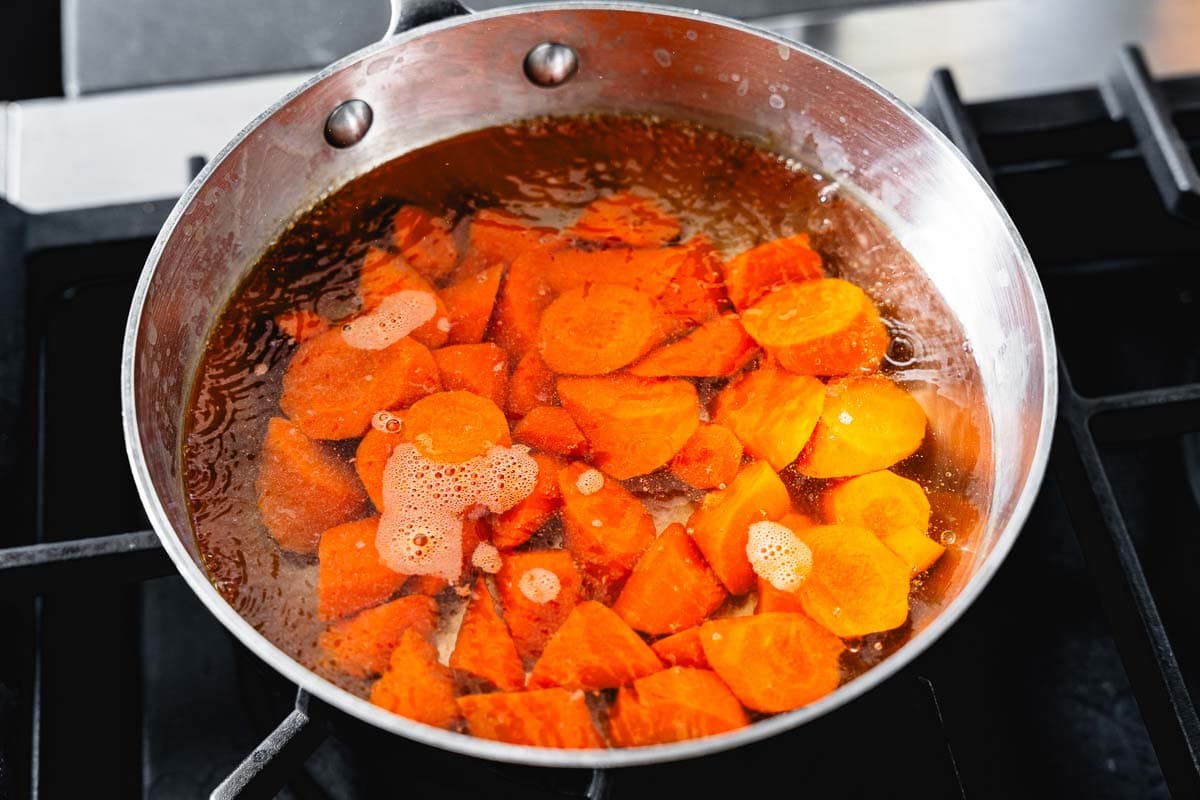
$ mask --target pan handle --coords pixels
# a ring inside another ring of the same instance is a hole
[[[471,13],[469,9],[456,0],[390,0],[391,13],[387,31],[383,38],[386,39],[419,26],[451,17]]]

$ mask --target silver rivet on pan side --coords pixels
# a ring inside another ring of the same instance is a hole
[[[579,64],[578,55],[570,46],[555,42],[544,42],[531,49],[526,56],[524,62],[524,71],[527,78],[536,85],[547,88],[551,88],[563,84],[576,74]]]
[[[324,135],[327,143],[336,148],[347,148],[361,141],[369,130],[373,120],[373,110],[364,100],[353,99],[341,103],[329,115],[324,126]]]

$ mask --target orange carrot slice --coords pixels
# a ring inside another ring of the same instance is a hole
[[[426,292],[433,297],[436,307],[434,316],[411,333],[413,339],[429,348],[438,348],[447,341],[450,322],[445,305],[431,283],[398,255],[371,247],[365,256],[360,274],[360,294],[362,298],[362,311],[368,312],[376,308],[389,295],[402,291]]]
[[[652,351],[628,370],[629,374],[645,377],[723,377],[731,375],[745,365],[756,352],[755,342],[748,337],[737,319],[732,316],[721,316],[707,322],[681,339],[662,346]]]
[[[494,314],[491,336],[494,341],[508,351],[513,359],[518,359],[535,346],[538,339],[538,327],[543,311],[555,297],[549,285],[544,271],[545,253],[549,246],[542,246],[524,252],[512,261],[501,287]]]
[[[478,212],[471,220],[468,227],[468,256],[463,260],[491,265],[496,263],[509,264],[524,252],[542,244],[555,233],[549,228],[533,226],[529,222],[510,213],[499,209],[485,209]]]
[[[667,286],[658,296],[661,309],[671,322],[674,329],[686,330],[709,321],[731,306],[724,288],[720,257],[709,239],[701,234],[688,240],[683,247],[683,258]]]
[[[898,628],[908,619],[909,566],[866,529],[847,525],[813,526],[797,533],[812,552],[813,568],[797,591],[807,615],[838,637],[853,637]]]
[[[755,610],[756,614],[778,612],[803,613],[804,609],[802,602],[797,592],[790,592],[775,588],[770,582],[760,577],[757,580],[758,601]]]
[[[879,539],[908,565],[913,576],[926,571],[945,554],[946,547],[934,540],[924,531],[914,528],[902,528],[887,536]]]
[[[632,629],[609,608],[596,601],[586,601],[577,605],[549,641],[528,679],[530,688],[545,688],[553,686],[594,690],[619,687],[637,678],[659,671],[662,667],[660,660]]]
[[[583,463],[575,462],[559,471],[558,482],[563,504],[562,518],[566,546],[585,570],[602,583],[616,582],[628,575],[639,557],[655,537],[654,522],[640,502],[618,482]]]
[[[422,595],[428,597],[435,597],[451,585],[445,578],[435,575],[413,575],[405,586],[405,592],[410,595]]]
[[[421,636],[430,635],[436,626],[437,605],[430,597],[411,595],[365,610],[353,617],[332,624],[319,637],[319,645],[337,668],[355,677],[364,678],[386,672],[390,654],[399,644],[404,633],[411,629]]]
[[[826,521],[833,524],[844,524],[867,528],[907,563],[914,574],[929,568],[942,554],[945,548],[929,537],[930,503],[920,484],[885,470],[859,476],[830,487],[823,496],[823,509]]]
[[[504,618],[508,625],[519,654],[526,663],[538,658],[548,640],[567,617],[578,601],[581,579],[568,552],[560,550],[542,550],[507,554],[503,559],[502,567],[496,578]],[[533,582],[545,577],[540,571],[550,572],[558,579],[559,591],[553,598],[545,599],[537,594],[532,599],[526,592]]]
[[[444,389],[466,391],[489,399],[500,408],[506,403],[508,394],[508,364],[506,351],[491,342],[487,343],[448,346],[432,352],[440,373]]]
[[[659,537],[651,543],[634,567],[612,609],[635,630],[652,634],[672,633],[697,625],[721,604],[727,595],[724,588],[703,559],[682,525],[676,523],[667,527]]]
[[[438,662],[436,649],[423,635],[410,628],[403,633],[399,645],[392,651],[389,668],[372,687],[370,698],[372,703],[400,715],[434,727],[450,728],[460,717],[455,698],[454,679],[450,669]]]
[[[825,386],[816,378],[795,375],[768,365],[745,374],[721,391],[714,405],[714,421],[733,431],[750,455],[764,459],[776,470],[781,470],[795,460],[813,434],[825,403]]]
[[[318,614],[323,619],[336,619],[384,601],[397,592],[407,577],[390,569],[381,562],[375,545],[378,517],[372,517],[331,528],[322,534],[318,549],[319,568],[318,575]]]
[[[707,670],[681,667],[673,667],[634,681],[633,686],[620,689],[609,715],[610,733],[613,744],[623,747],[646,746],[714,735],[747,726],[749,720],[739,701],[715,673]]]
[[[538,330],[538,351],[547,366],[558,374],[599,375],[611,372],[632,362],[651,349],[661,338],[661,324],[652,300],[628,287],[612,284],[595,284],[567,291],[551,303],[543,313]]]
[[[497,264],[465,277],[441,291],[440,295],[445,307],[450,326],[447,340],[448,344],[462,344],[479,343],[484,339],[494,308],[504,269],[503,265]]]
[[[594,726],[583,692],[554,688],[535,691],[468,695],[458,698],[457,703],[471,734],[481,738],[521,745],[570,749],[599,748],[604,746]]]
[[[576,221],[563,232],[576,239],[610,244],[615,243],[626,244],[635,247],[654,247],[666,244],[679,236],[681,228],[678,220],[668,214],[655,199],[626,191],[599,198],[588,205]]]
[[[554,248],[530,252],[531,265],[538,269],[553,292],[563,293],[590,285],[606,284],[621,285],[653,298],[663,295],[676,279],[677,274],[692,255],[688,247],[645,249],[618,247],[605,249],[583,250],[560,245]]]
[[[568,412],[564,408],[553,406],[538,406],[529,410],[525,417],[515,426],[512,436],[514,441],[528,445],[536,450],[568,457],[586,455],[588,451],[588,442]]]
[[[812,248],[808,234],[798,234],[793,236],[770,241],[742,253],[730,260],[725,267],[725,283],[730,299],[737,308],[744,309],[772,290],[785,284],[802,282],[822,278],[822,257]]]
[[[518,362],[509,380],[509,395],[506,408],[509,413],[518,416],[524,416],[537,406],[548,405],[559,405],[555,386],[556,376],[545,364],[535,350],[530,350]]]
[[[564,465],[562,461],[551,455],[536,453],[532,456],[537,463],[538,473],[534,488],[530,495],[502,514],[493,517],[492,528],[492,542],[498,549],[505,550],[520,546],[530,539],[534,533],[554,517],[562,505],[561,496],[558,486],[558,473]]]
[[[768,463],[757,461],[744,467],[725,490],[710,492],[687,523],[694,540],[720,580],[733,596],[744,594],[754,586],[755,576],[746,554],[749,526],[754,522],[779,519],[790,510],[791,502],[786,487]]]
[[[327,320],[315,312],[303,309],[298,309],[276,315],[274,319],[275,325],[282,334],[297,343],[302,343],[327,331],[330,326]]]
[[[842,642],[804,615],[796,613],[766,613],[708,621],[702,626],[700,636],[706,656],[713,670],[729,687],[737,698],[748,708],[769,713],[788,711],[813,702],[836,688],[840,680],[839,657],[844,648]]]
[[[797,466],[802,474],[817,478],[847,477],[885,469],[915,453],[924,438],[926,419],[921,406],[905,391],[884,376],[874,375],[831,382],[827,387],[824,407],[810,443],[798,460]]]
[[[682,379],[648,379],[622,375],[600,377],[562,377],[557,380],[559,398],[591,445],[594,461],[601,470],[621,480],[650,472],[666,464],[684,445],[699,425],[699,404],[695,386]]]
[[[438,281],[448,276],[453,270],[458,260],[458,249],[452,233],[452,226],[445,218],[438,217],[419,207],[408,205],[400,208],[393,219],[393,238],[396,246],[409,264],[430,281]]]
[[[271,418],[262,448],[262,464],[256,483],[260,514],[268,532],[283,549],[303,553],[313,552],[323,531],[361,515],[366,500],[349,466],[339,461],[311,440],[294,424],[281,418]]]
[[[473,588],[472,595],[459,630],[454,650],[449,661],[450,667],[488,681],[501,690],[512,692],[525,687],[525,671],[507,627],[498,614],[492,597],[483,579],[479,579]]]
[[[401,435],[405,442],[411,442],[426,458],[438,463],[460,463],[485,454],[494,446],[510,446],[511,442],[507,421],[503,413],[490,399],[465,391],[451,391],[432,394],[418,401],[405,412]]]
[[[361,440],[356,450],[354,462],[355,469],[369,497],[377,510],[383,510],[383,476],[387,462],[395,446],[404,440],[398,435],[399,427],[396,432],[387,432],[371,427]],[[401,416],[398,412],[391,412],[398,425],[402,425]]]
[[[705,668],[709,667],[700,639],[700,627],[694,627],[666,637],[657,641],[652,645],[652,649],[664,663],[674,666]]]
[[[741,442],[728,428],[716,424],[702,423],[670,462],[669,467],[672,473],[695,488],[704,489],[721,488],[734,480],[741,464],[743,449]]]

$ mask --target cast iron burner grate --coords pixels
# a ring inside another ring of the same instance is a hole
[[[1194,382],[1200,339],[1193,302],[1200,297],[1200,196],[1194,163],[1200,143],[1200,77],[1153,82],[1136,50],[1123,51],[1104,87],[965,106],[945,70],[934,74],[924,113],[953,139],[1002,197],[1034,256],[1047,291],[1060,345],[1061,404],[1052,462],[1056,479],[1047,481],[1021,538],[987,591],[948,634],[900,674],[840,711],[789,734],[699,761],[607,772],[541,770],[489,763],[445,753],[376,732],[289,685],[228,637],[176,576],[168,561],[149,530],[123,463],[116,371],[125,316],[137,274],[170,201],[30,216],[0,202],[0,485],[10,524],[0,531],[0,614],[8,640],[0,651],[0,798],[97,796],[347,798],[399,793],[541,797],[638,797],[744,791],[746,781],[786,782],[826,795],[1200,797],[1200,728],[1192,698],[1200,687],[1200,640],[1191,611],[1200,605],[1200,509],[1191,489],[1200,417],[1200,385]]]

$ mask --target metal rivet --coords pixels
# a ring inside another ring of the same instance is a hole
[[[546,88],[556,87],[566,82],[576,74],[579,64],[578,55],[570,46],[555,42],[544,42],[531,49],[524,60],[524,71],[527,78],[536,85]]]
[[[364,100],[354,99],[343,102],[334,109],[327,118],[324,129],[324,135],[327,143],[336,148],[346,148],[356,144],[362,140],[371,127],[373,119],[373,110]]]

